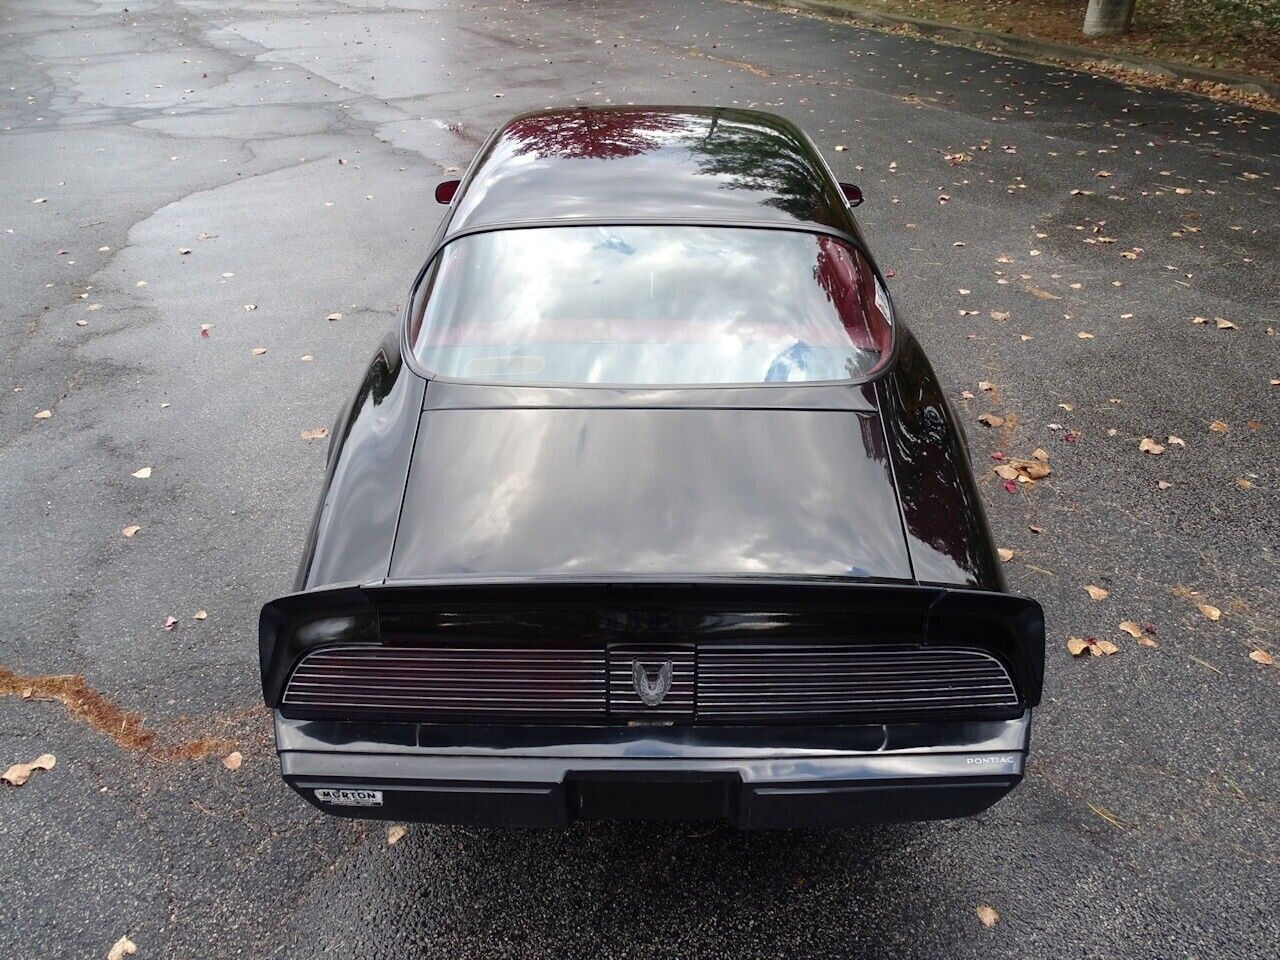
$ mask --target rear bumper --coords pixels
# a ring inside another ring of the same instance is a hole
[[[913,723],[819,729],[732,727],[609,727],[581,728],[453,726],[293,720],[276,715],[277,742],[284,780],[309,802],[328,813],[366,818],[498,826],[562,826],[576,819],[726,819],[742,829],[837,826],[868,822],[957,818],[976,814],[992,805],[1021,780],[1028,746],[1031,710],[1011,720]]]

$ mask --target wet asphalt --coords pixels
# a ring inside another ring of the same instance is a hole
[[[299,2],[2,0],[0,12],[0,690],[0,766],[54,752],[57,766],[0,795],[0,956],[96,958],[127,933],[144,957],[788,957],[1274,957],[1280,872],[1278,668],[1250,660],[1251,650],[1277,650],[1277,361],[1280,116],[722,0]],[[547,833],[415,826],[393,847],[380,826],[324,818],[280,783],[256,676],[256,609],[289,584],[322,477],[324,446],[299,434],[328,424],[398,311],[439,216],[432,186],[465,166],[486,133],[512,113],[549,104],[721,103],[774,110],[804,125],[837,169],[868,195],[860,217],[897,301],[962,411],[1012,588],[1042,600],[1050,623],[1047,681],[1027,782],[984,816],[959,822],[749,835],[718,825],[593,824]],[[1047,450],[1053,476],[1009,493],[990,472],[992,452],[1024,455]],[[1068,636],[1114,640],[1116,656],[1070,658]],[[1121,620],[1152,626],[1149,647],[1118,631]],[[974,913],[985,904],[1000,914],[990,929]],[[234,772],[219,762],[233,748],[245,758]],[[1160,456],[1139,452],[1144,436],[1166,447]]]

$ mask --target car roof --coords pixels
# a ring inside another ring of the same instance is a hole
[[[848,231],[851,223],[841,195],[809,139],[787,120],[764,112],[728,108],[630,106],[559,109],[520,115],[498,130],[477,158],[457,199],[446,235],[507,224],[542,221],[749,223],[770,226],[813,226]]]

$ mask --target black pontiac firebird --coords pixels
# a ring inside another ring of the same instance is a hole
[[[837,183],[808,138],[781,118],[741,109],[631,108],[546,111],[516,118],[490,137],[463,180],[440,184],[436,198],[450,205],[398,330],[384,341],[333,430],[326,480],[293,593],[265,604],[260,621],[261,672],[286,782],[320,809],[342,815],[475,824],[560,825],[579,818],[726,818],[744,829],[965,816],[986,809],[1020,781],[1043,677],[1044,629],[1040,606],[1006,591],[958,425],[920,348],[898,317],[849,207],[862,199],[854,186]]]

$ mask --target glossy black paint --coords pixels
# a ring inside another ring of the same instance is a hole
[[[899,354],[889,375],[875,385],[886,430],[916,580],[922,583],[935,583],[1002,591],[1006,586],[974,479],[963,434],[919,345],[908,329],[899,325]]]
[[[910,581],[912,576],[879,416],[825,411],[752,409],[576,409],[552,408],[430,410],[423,415],[388,579],[480,576],[753,575],[843,576]]]
[[[295,583],[295,590],[309,589],[341,583],[361,583],[384,578],[389,563],[426,383],[401,362],[400,337],[389,333],[370,362],[357,391],[340,412],[332,430],[326,478]]]
[[[448,233],[520,221],[601,219],[621,222],[633,219],[731,221],[789,225],[816,224],[845,229],[845,201],[808,138],[784,119],[755,111],[721,108],[608,107],[545,111],[518,117],[505,126],[482,150],[457,196]]]

